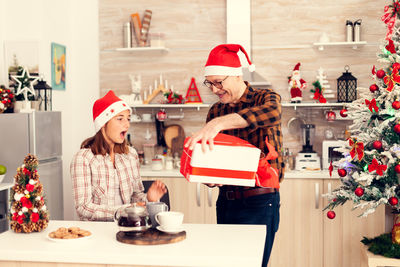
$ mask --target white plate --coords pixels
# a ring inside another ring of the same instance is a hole
[[[86,240],[91,238],[93,234],[89,235],[91,236],[80,237],[78,238],[68,239],[52,238],[48,236],[50,235],[46,235],[47,239],[48,239],[54,242],[65,243],[67,243]]]
[[[157,230],[167,233],[173,234],[176,233],[182,232],[184,230],[183,227],[181,227],[174,229],[164,229],[160,226],[155,227],[157,228]]]

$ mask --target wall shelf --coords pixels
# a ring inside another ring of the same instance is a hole
[[[326,108],[339,107],[343,107],[351,103],[324,103],[306,102],[298,103],[282,102],[282,106],[285,107],[293,107],[295,111],[298,108],[296,107],[303,108]]]
[[[354,49],[357,49],[359,45],[360,46],[366,45],[368,43],[366,41],[362,41],[358,42],[319,42],[313,43],[313,45],[318,47],[318,50],[323,51],[325,46],[346,46],[344,47],[350,46]]]
[[[111,52],[115,51],[120,52],[138,53],[147,52],[168,52],[169,50],[168,48],[162,47],[133,47],[129,48],[122,48],[108,49],[102,50],[106,52]]]
[[[179,109],[186,108],[197,108],[197,110],[200,110],[200,108],[205,108],[210,107],[211,104],[135,104],[130,106],[133,108],[181,108]]]

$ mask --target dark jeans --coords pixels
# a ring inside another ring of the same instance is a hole
[[[228,200],[220,194],[216,204],[217,212],[217,224],[262,224],[267,226],[267,233],[264,250],[262,266],[267,266],[271,252],[276,231],[278,230],[280,217],[279,213],[280,203],[280,197],[279,192],[274,193],[259,195],[237,200]]]

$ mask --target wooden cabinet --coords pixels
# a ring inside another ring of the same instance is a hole
[[[272,252],[269,266],[274,267],[286,266],[297,267],[337,267],[360,266],[361,255],[360,250],[360,241],[363,236],[376,236],[384,231],[384,207],[380,207],[377,211],[366,218],[356,217],[362,212],[352,211],[352,203],[347,203],[343,206],[335,208],[336,218],[331,220],[326,217],[326,213],[323,209],[327,203],[327,199],[321,196],[339,185],[340,181],[336,179],[286,179],[282,182],[280,193],[281,197],[280,224]]]
[[[206,185],[188,182],[184,177],[170,177],[166,178],[150,177],[142,177],[143,180],[160,180],[165,183],[169,190],[170,206],[172,211],[180,211],[184,213],[184,223],[216,223],[216,211],[215,204],[218,193],[218,188],[209,189]]]

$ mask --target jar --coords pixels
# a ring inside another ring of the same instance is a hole
[[[173,168],[173,161],[171,157],[167,157],[165,163],[165,169],[168,170],[172,170]]]
[[[163,169],[162,159],[158,158],[153,158],[152,160],[152,164],[151,169],[154,171],[159,171]]]
[[[348,20],[346,22],[346,41],[349,42],[353,42],[353,25],[352,21]]]
[[[155,154],[155,144],[147,143],[145,144],[143,144],[144,158],[144,164],[151,164],[151,160],[154,158]]]
[[[361,32],[361,24],[362,20],[360,19],[359,19],[354,22],[354,41],[356,42],[360,42],[361,40],[361,36],[360,38]]]

